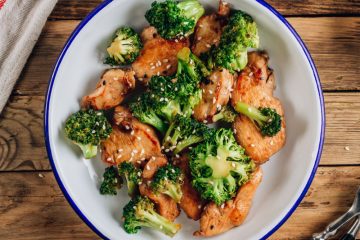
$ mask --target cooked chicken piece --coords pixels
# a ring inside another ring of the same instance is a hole
[[[228,3],[224,1],[220,0],[219,2],[218,15],[227,17],[230,13],[231,10]]]
[[[268,55],[264,52],[252,52],[248,54],[248,62],[247,66],[243,69],[234,85],[234,90],[232,93],[232,105],[235,106],[237,102],[241,101],[251,105],[259,99],[259,95],[260,96],[268,95],[272,97],[275,86],[275,81],[274,76],[271,69],[268,68]]]
[[[219,8],[218,13],[214,13],[209,15],[202,16],[198,21],[195,28],[194,35],[194,39],[192,45],[192,51],[195,55],[199,56],[204,53],[210,50],[213,45],[217,47],[220,41],[221,36],[223,28],[226,24],[227,20],[226,18],[230,11],[228,4],[222,1],[219,1]]]
[[[200,219],[200,217],[203,207],[205,203],[201,198],[197,191],[192,187],[191,182],[191,175],[189,167],[189,160],[187,156],[183,155],[179,158],[174,160],[174,165],[175,165],[182,169],[182,170],[184,174],[184,181],[182,185],[182,189],[183,195],[180,202],[180,208],[184,210],[184,211],[188,217],[194,220],[196,220]]]
[[[113,130],[109,138],[104,141],[101,145],[102,149],[102,160],[108,163],[115,165],[125,161],[130,161],[136,164],[140,164],[144,160],[161,153],[160,144],[157,136],[153,128],[143,123],[139,122],[136,118],[132,117],[128,109],[121,106],[115,107],[114,118]]]
[[[203,16],[199,19],[196,26],[195,31],[192,48],[192,52],[199,57],[202,53],[209,51],[212,45],[218,46],[222,32],[222,29],[224,25],[222,18],[215,13],[209,15]]]
[[[255,107],[269,107],[275,109],[282,119],[281,125],[281,129],[275,136],[271,137],[267,136],[263,136],[256,125],[247,117],[242,115],[237,116],[233,125],[234,130],[236,139],[239,144],[245,148],[246,154],[252,158],[257,164],[262,164],[268,160],[271,156],[277,152],[284,146],[286,138],[285,130],[286,122],[285,124],[284,112],[281,104],[279,100],[272,96],[268,96],[264,95],[264,98],[260,99],[256,103]]]
[[[149,197],[155,203],[158,213],[169,220],[174,221],[176,217],[180,214],[180,212],[176,203],[172,198],[166,195],[161,193],[157,194],[153,193],[149,186],[151,180],[156,172],[158,168],[166,165],[168,161],[164,155],[156,155],[158,156],[151,157],[144,167],[142,175],[143,183],[139,185],[140,194]]]
[[[244,221],[248,214],[251,207],[253,198],[256,190],[262,180],[262,171],[259,166],[252,174],[251,179],[238,190],[237,194],[234,199],[228,201],[222,205],[218,206],[212,202],[205,206],[205,208],[201,216],[200,223],[200,230],[194,233],[195,236],[202,236],[207,237],[216,235],[227,231],[234,227],[241,225]]]
[[[150,183],[147,181],[139,185],[139,190],[141,195],[146,196],[154,202],[156,207],[157,212],[162,216],[172,221],[174,221],[179,214],[180,214],[180,211],[178,207],[176,202],[170,197],[168,195],[162,194],[161,193],[157,194],[153,193],[148,185]]]
[[[118,105],[122,102],[126,94],[131,90],[135,88],[135,84],[134,71],[130,70],[114,69],[107,69],[103,74],[100,80],[96,86],[96,90],[89,95],[83,97],[81,104],[84,107],[91,107],[97,110],[105,109],[109,109]]]
[[[257,164],[261,164],[268,160],[270,156],[271,156],[281,149],[285,143],[285,122],[283,109],[279,100],[272,95],[275,87],[275,79],[271,69],[268,68],[268,55],[264,52],[252,52],[248,54],[248,63],[245,69],[242,70],[235,84],[231,101],[233,106],[235,107],[237,102],[243,102],[255,107],[267,107],[274,108],[282,118],[282,127],[279,133],[272,137],[266,137],[262,136],[259,130],[253,122],[244,116],[238,116],[233,125],[237,142],[244,147],[247,153]]]
[[[168,163],[167,158],[163,155],[158,155],[156,156],[152,156],[145,165],[142,174],[142,178],[146,180],[150,180],[154,175],[158,169],[159,168],[166,165]]]
[[[135,76],[141,81],[148,82],[150,78],[154,75],[163,75],[168,76],[172,75],[176,72],[177,68],[177,54],[182,48],[190,46],[188,39],[184,38],[181,40],[166,40],[162,38],[156,34],[153,29],[145,28],[142,34],[142,39],[145,40],[143,49],[141,51],[140,55],[132,65],[132,67],[135,72]]]
[[[220,69],[222,70],[217,70],[212,73],[209,78],[209,83],[202,83],[201,87],[203,91],[202,95],[202,99],[199,104],[195,106],[194,111],[194,115],[193,113],[194,118],[201,122],[205,120],[207,121],[211,121],[213,115],[214,115],[224,106],[228,103],[232,89],[234,80],[234,76],[226,69]]]

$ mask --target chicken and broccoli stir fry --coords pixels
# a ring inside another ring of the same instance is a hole
[[[93,92],[83,98],[81,102],[82,109],[70,116],[65,123],[65,133],[70,141],[80,147],[85,158],[94,158],[100,148],[102,161],[107,165],[98,191],[103,195],[117,195],[120,187],[126,187],[130,199],[123,209],[123,229],[130,234],[135,234],[143,227],[154,229],[172,237],[180,230],[181,225],[174,222],[182,209],[190,219],[199,220],[200,227],[193,236],[214,236],[242,224],[249,212],[255,192],[262,179],[261,165],[285,145],[285,126],[284,111],[280,102],[274,95],[275,81],[273,70],[268,66],[269,57],[265,51],[257,50],[260,42],[256,23],[252,17],[243,11],[233,9],[226,3],[220,0],[218,11],[206,14],[203,6],[196,0],[166,0],[153,2],[144,15],[149,24],[140,34],[127,25],[119,27],[106,50],[107,56],[103,63],[116,67],[105,71]]]

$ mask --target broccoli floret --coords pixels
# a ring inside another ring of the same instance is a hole
[[[240,113],[250,118],[259,128],[263,136],[273,136],[277,134],[281,129],[281,120],[282,122],[281,116],[277,113],[275,109],[269,108],[257,108],[250,106],[247,104],[242,102],[238,102],[235,107],[235,110]]]
[[[167,164],[167,165],[159,168],[155,174],[150,186],[155,193],[162,193],[168,195],[178,203],[179,203],[182,197],[182,193],[181,186],[183,182],[183,176],[181,170],[177,167],[170,164]]]
[[[120,175],[124,175],[125,177],[128,189],[128,195],[131,196],[135,196],[133,195],[137,192],[138,188],[137,188],[141,181],[141,169],[135,167],[132,163],[128,162],[123,162],[118,166]]]
[[[160,102],[157,96],[156,95],[149,92],[145,92],[139,97],[137,101],[130,103],[129,107],[133,115],[140,120],[140,121],[153,126],[162,133],[164,134],[166,132],[167,128],[167,123],[162,119],[158,116],[157,111],[159,103]]]
[[[259,44],[259,38],[256,24],[253,20],[252,17],[241,11],[237,10],[233,11],[230,17],[228,25],[225,27],[220,40],[219,46],[216,48],[212,48],[208,53],[203,55],[203,58],[207,58],[207,63],[209,67],[221,67],[227,69],[232,73],[242,70],[246,66],[247,62],[247,48],[258,48]]]
[[[116,168],[117,167],[111,166],[107,168],[106,168],[104,173],[103,176],[103,180],[100,187],[100,193],[103,195],[116,195],[117,193],[117,189],[120,189],[122,185],[122,180]]]
[[[183,36],[187,36],[193,33],[196,24],[199,18],[203,15],[205,11],[201,4],[196,0],[186,0],[179,2],[172,0],[167,0],[164,2],[153,2],[150,9],[146,12],[145,17],[151,26],[154,26],[158,32],[163,38],[170,39]]]
[[[231,123],[234,122],[237,115],[233,108],[227,105],[221,109],[219,113],[215,114],[212,118],[212,121],[215,122],[222,121]]]
[[[237,144],[231,130],[222,128],[216,131],[215,137],[201,143],[191,150],[189,154],[191,173],[193,177],[192,183],[194,187],[200,194],[203,199],[211,200],[212,201],[219,205],[228,200],[234,196],[239,186],[248,181],[250,173],[252,172],[255,166],[252,160],[244,154],[244,149]]]
[[[135,60],[139,55],[142,45],[141,40],[138,34],[132,28],[128,27],[120,27],[116,32],[111,44],[107,49],[109,56],[105,60],[105,64],[116,65],[125,65],[130,64],[135,61]]]
[[[110,133],[112,132],[112,128],[102,111],[96,111],[92,109],[86,110],[81,110],[71,115],[67,120],[65,124],[65,132],[67,137],[80,147],[82,151],[85,158],[88,159],[96,156],[98,147],[101,141],[109,137]]]
[[[198,122],[194,119],[178,115],[177,115],[175,119],[171,124],[168,129],[164,137],[163,142],[163,146],[168,149],[172,150],[175,155],[179,153],[186,148],[192,145],[200,142],[210,138],[214,135],[214,129],[208,128],[205,124]]]
[[[174,223],[158,214],[155,210],[154,205],[147,197],[143,196],[138,196],[133,199],[123,208],[124,228],[127,233],[135,234],[143,227],[148,227],[159,231],[171,237],[173,237],[180,229],[182,225]]]

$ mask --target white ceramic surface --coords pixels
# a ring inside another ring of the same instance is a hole
[[[124,189],[115,197],[99,195],[98,186],[105,165],[100,161],[100,157],[90,160],[82,159],[79,150],[65,139],[63,132],[64,122],[71,113],[78,110],[81,97],[93,89],[103,70],[107,68],[102,62],[106,46],[115,29],[123,25],[129,25],[140,31],[146,24],[144,14],[152,2],[148,0],[116,0],[106,2],[86,19],[73,34],[60,57],[50,83],[45,112],[45,131],[47,147],[54,172],[59,184],[70,203],[89,226],[104,237],[112,239],[168,239],[164,235],[144,228],[137,235],[129,235],[124,232],[121,226],[122,207],[127,203],[129,199]],[[274,70],[277,83],[276,95],[280,98],[284,106],[287,124],[287,142],[284,148],[263,166],[264,172],[264,179],[256,194],[251,211],[244,224],[212,239],[258,239],[267,236],[282,224],[296,207],[312,180],[321,153],[324,122],[321,89],[316,79],[317,73],[302,46],[285,22],[262,2],[251,0],[228,0],[234,8],[244,10],[253,16],[259,28],[261,47],[269,52],[271,66]],[[174,239],[191,239],[194,231],[198,229],[198,222],[187,219],[183,213],[176,221],[184,225]],[[217,9],[217,0],[202,0],[203,5],[208,9]]]

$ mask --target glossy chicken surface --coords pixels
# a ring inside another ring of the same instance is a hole
[[[153,128],[139,121],[133,117],[127,108],[119,106],[114,109],[114,119],[113,130],[109,138],[102,142],[101,146],[102,152],[102,158],[105,162],[113,165],[118,164],[124,161],[129,161],[138,165],[143,161],[161,152],[159,140]]]
[[[210,75],[209,79],[209,83],[201,83],[202,93],[202,98],[199,104],[195,106],[193,115],[195,119],[202,122],[207,121],[205,122],[210,122],[213,116],[224,106],[229,102],[234,81],[234,77],[228,70],[224,69],[219,69],[221,70],[216,70]]]
[[[201,214],[205,201],[202,200],[198,192],[192,187],[191,182],[191,175],[189,167],[189,160],[187,156],[183,155],[179,158],[175,159],[173,163],[177,166],[183,171],[184,175],[184,181],[182,185],[182,191],[183,195],[179,204],[181,209],[185,212],[188,217],[194,220],[196,220],[200,219]]]
[[[162,38],[158,35],[153,27],[149,27],[144,29],[141,35],[143,42],[144,46],[141,51],[140,55],[132,65],[132,67],[138,80],[147,83],[153,75],[161,75],[168,76],[172,75],[176,72],[177,68],[177,55],[178,51],[185,47],[189,47],[189,43],[188,39],[184,38],[180,40],[166,40]]]
[[[262,171],[259,166],[252,174],[250,180],[242,186],[241,186],[236,195],[233,199],[228,201],[222,205],[218,206],[214,203],[210,203],[206,205],[200,219],[200,230],[194,233],[195,236],[200,236],[207,237],[217,235],[227,231],[234,227],[238,226],[242,224],[249,213],[256,190],[262,180]]]
[[[107,69],[103,74],[99,82],[97,83],[95,91],[88,95],[83,97],[81,104],[83,108],[91,107],[96,110],[104,110],[112,108],[120,104],[128,92],[135,88],[135,81],[134,74],[135,74],[132,70],[112,69]]]

